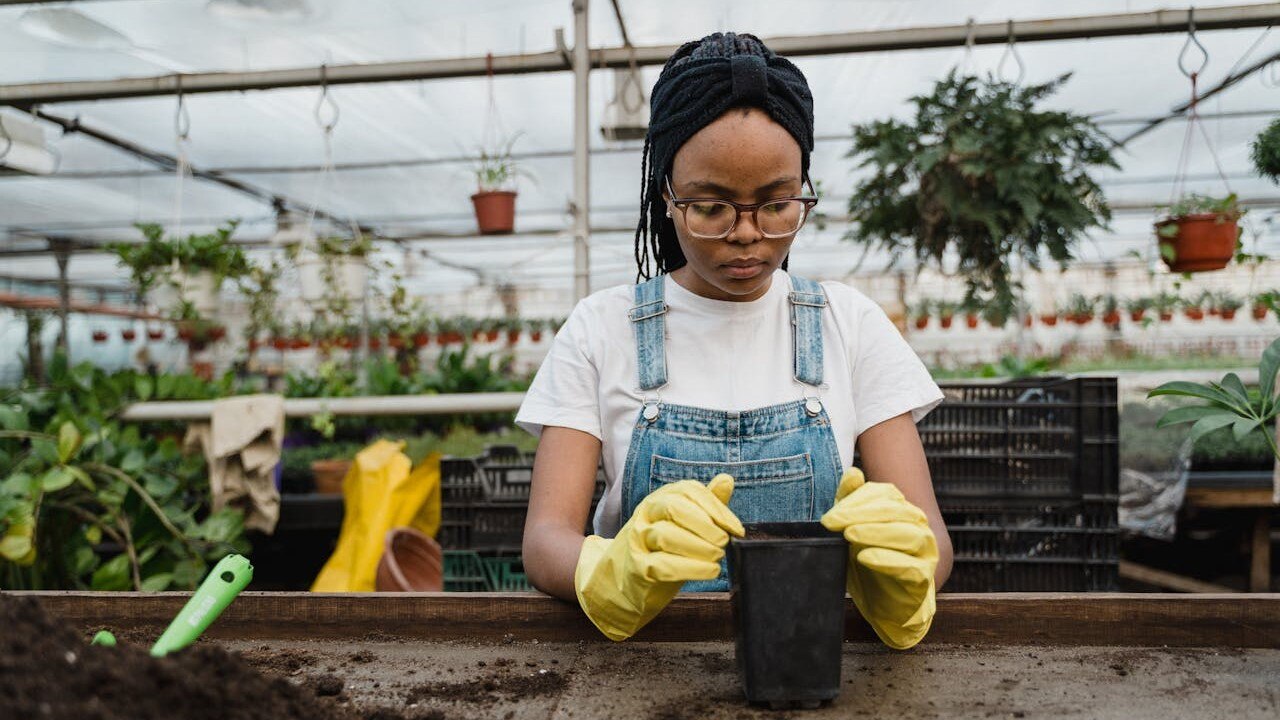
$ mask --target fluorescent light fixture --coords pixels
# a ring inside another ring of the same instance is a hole
[[[52,43],[78,49],[127,51],[133,49],[133,43],[127,36],[113,28],[89,17],[74,9],[54,7],[29,9],[18,20],[18,27],[28,35]]]
[[[56,170],[58,162],[56,156],[46,144],[44,128],[28,115],[9,111],[0,111],[0,174],[47,175],[51,174]]]

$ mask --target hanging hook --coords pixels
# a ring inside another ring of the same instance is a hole
[[[966,23],[966,32],[964,50],[963,71],[968,74],[971,65],[973,50],[975,43],[975,21],[973,17],[968,17]]]
[[[1181,72],[1188,78],[1199,75],[1203,72],[1209,61],[1209,53],[1205,47],[1199,40],[1196,34],[1194,15],[1194,6],[1188,12],[1189,33],[1178,57],[1178,65]],[[1186,56],[1193,44],[1199,50],[1202,57],[1199,67],[1194,70],[1187,69]]]
[[[327,76],[327,64],[322,64],[320,68],[321,82],[321,93],[314,110],[314,115],[318,125],[326,134],[331,133],[338,123],[340,114],[339,107],[329,91]],[[327,120],[324,111],[327,105],[329,111]]]
[[[177,107],[175,117],[175,134],[180,142],[189,140],[190,122],[190,118],[185,101],[182,82],[182,74],[176,76]]]
[[[1012,56],[1017,65],[1018,71],[1016,78],[1011,84],[1018,85],[1022,83],[1026,71],[1025,64],[1017,50],[1013,19],[1009,19],[1007,26],[1007,43],[1005,49],[997,66],[997,75],[1002,82],[1011,82],[1005,79],[1004,67],[1008,58]]]

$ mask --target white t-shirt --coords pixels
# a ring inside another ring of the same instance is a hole
[[[634,304],[634,285],[620,285],[594,293],[577,304],[553,342],[517,414],[516,424],[538,437],[544,426],[562,426],[590,433],[601,440],[607,489],[594,517],[595,533],[611,538],[620,527],[621,481],[633,428],[644,399],[655,394],[662,402],[725,411],[742,411],[799,400],[814,390],[794,379],[788,274],[778,269],[763,297],[747,302],[714,300],[690,292],[669,276],[665,276],[667,385],[649,394],[639,389],[634,330],[627,314]],[[926,368],[879,306],[857,290],[837,281],[822,282],[829,304],[823,312],[824,382],[818,393],[829,416],[843,467],[851,465],[856,437],[878,423],[909,411],[917,422],[944,397]]]

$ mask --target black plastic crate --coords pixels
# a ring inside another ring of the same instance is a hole
[[[943,501],[941,509],[953,544],[955,565],[946,590],[960,592],[1025,591],[1104,591],[1116,589],[1119,557],[1119,533],[1116,496],[1105,496],[1070,502],[1052,503],[1021,500]]]
[[[471,509],[473,513],[471,524],[471,549],[491,551],[508,550],[519,550],[522,545],[524,525],[527,513],[527,506],[522,504],[494,505],[475,506]]]
[[[1117,387],[1115,378],[1036,378],[998,383],[942,383],[945,400],[917,425],[938,497],[977,498],[1006,497],[1076,499],[1089,495],[1115,495],[1118,491],[1119,476]]]
[[[475,458],[443,457],[440,462],[441,472],[441,496],[443,504],[475,502],[483,501],[485,497],[485,488],[483,474]]]

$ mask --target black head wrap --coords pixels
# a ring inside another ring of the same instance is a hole
[[[804,75],[792,62],[771,52],[754,34],[716,33],[681,46],[667,61],[651,93],[651,118],[645,142],[642,165],[641,214],[635,237],[635,251],[639,278],[651,278],[650,256],[652,252],[658,273],[671,272],[687,262],[680,248],[672,219],[666,217],[662,198],[663,178],[670,170],[675,153],[690,137],[732,108],[751,107],[762,109],[793,136],[801,148],[803,173],[808,173],[814,130],[812,96]]]

